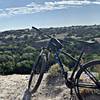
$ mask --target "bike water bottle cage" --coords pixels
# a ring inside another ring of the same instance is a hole
[[[51,51],[55,52],[62,48],[62,45],[60,41],[54,38],[51,38],[51,39],[48,44],[48,49]]]

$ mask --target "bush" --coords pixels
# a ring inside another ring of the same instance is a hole
[[[62,74],[61,76],[61,70],[58,64],[53,64],[55,65],[52,65],[48,72],[48,76],[46,78],[46,84],[48,85],[52,84],[53,86],[58,85],[59,86],[63,84],[64,84],[65,80],[64,82],[64,78]],[[69,70],[68,69],[68,68],[64,66],[65,71]]]
[[[24,60],[25,61],[18,62],[16,65],[15,70],[14,68],[14,73],[21,74],[30,74],[32,67],[32,63],[33,65],[32,61]]]
[[[1,55],[0,56],[0,74],[4,74],[2,75],[7,74],[13,73],[12,72],[15,66],[15,63],[13,57],[9,55],[3,54]]]
[[[13,72],[14,66],[13,62],[9,61],[7,62],[2,62],[0,65],[0,74],[4,74],[2,75],[7,74],[11,74]]]
[[[55,65],[52,65],[48,72],[49,72],[49,75],[54,76],[56,76],[60,74],[61,73],[61,69],[59,65],[57,64],[53,64]],[[64,64],[64,70],[67,71],[68,69]]]

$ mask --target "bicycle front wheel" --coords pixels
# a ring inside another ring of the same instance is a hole
[[[95,60],[97,61],[92,61],[82,66],[82,67],[78,72],[76,76],[76,84],[75,91],[79,99],[80,100],[85,100],[85,99],[88,100],[86,99],[87,97],[88,96],[93,96],[93,95],[99,98],[99,99],[96,98],[92,100],[99,100],[100,98],[100,60]]]
[[[35,93],[37,90],[41,82],[45,71],[46,65],[46,56],[44,55],[40,55],[42,56],[39,56],[34,66],[33,67],[32,71],[31,72],[30,79],[29,80],[28,89],[31,93]]]

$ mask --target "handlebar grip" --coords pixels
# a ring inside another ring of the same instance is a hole
[[[37,28],[32,26],[32,29],[34,29],[39,32],[42,33],[44,32],[40,31],[41,30]]]

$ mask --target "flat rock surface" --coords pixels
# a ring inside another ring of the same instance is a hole
[[[18,75],[14,74],[14,75],[1,76],[0,74],[0,100],[22,100],[22,99],[24,95],[24,93],[27,88],[28,83],[29,75]],[[69,100],[70,98],[69,90],[64,83],[63,80],[60,80],[52,79],[48,81],[47,80],[47,74],[45,74],[41,84],[38,90],[35,94],[32,95],[32,100]],[[88,99],[90,98],[86,99],[87,100],[100,100],[98,99]],[[77,99],[72,99],[75,100]]]
[[[0,100],[22,100],[23,96],[28,84],[29,75],[14,75],[16,74],[12,75],[2,76],[0,74]],[[34,95],[33,93],[32,100],[65,100],[69,99],[70,95],[69,94],[69,89],[67,89],[67,88],[62,82],[61,86],[59,82],[58,85],[56,81],[55,83],[56,80],[52,80],[52,82],[50,81],[51,83],[47,85],[46,79],[47,75],[44,75],[44,77],[40,86],[38,90]]]

